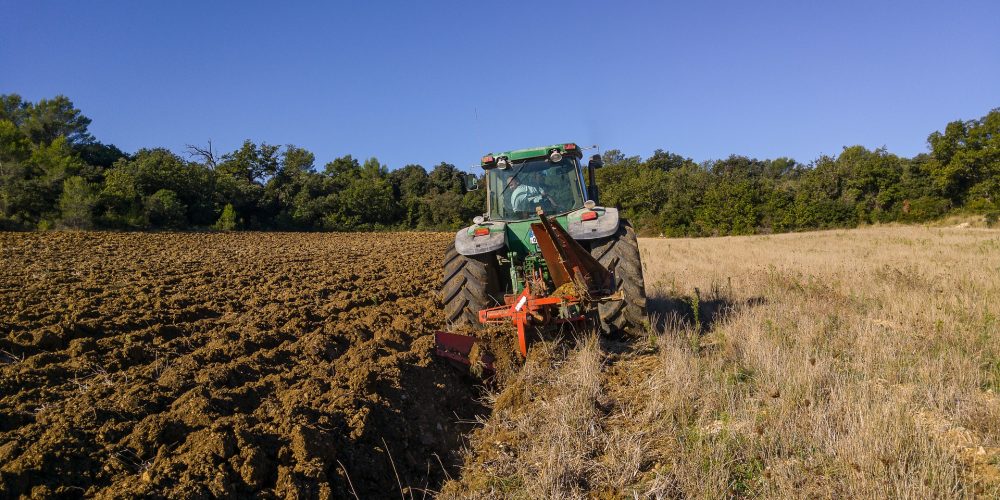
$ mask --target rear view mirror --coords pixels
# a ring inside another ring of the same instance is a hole
[[[464,178],[466,191],[471,191],[478,190],[479,186],[479,177],[475,174],[465,174]]]
[[[603,162],[600,155],[596,154],[591,157],[588,163],[588,167],[596,169],[604,166]]]

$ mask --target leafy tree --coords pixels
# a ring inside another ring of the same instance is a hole
[[[20,95],[16,94],[0,94],[0,121],[8,121],[13,123],[16,127],[20,127],[24,122],[27,117],[30,103],[24,102]]]
[[[245,180],[249,182],[265,181],[278,172],[280,164],[279,153],[280,147],[263,143],[257,145],[247,139],[239,149],[222,157],[222,163],[218,165],[217,170],[222,174],[228,175]]]
[[[212,172],[201,165],[188,162],[166,149],[142,149],[130,158],[121,158],[105,174],[106,179],[100,205],[106,220],[112,225],[138,226],[145,222],[136,216],[147,209],[147,198],[162,190],[169,190],[187,211],[183,219],[197,225],[206,226],[214,223],[213,196],[219,187]]]
[[[60,222],[62,226],[77,229],[88,229],[92,227],[93,221],[93,210],[97,202],[97,198],[94,188],[81,177],[75,176],[66,179],[63,183],[63,188],[59,202],[59,206],[61,215]]]
[[[24,161],[30,156],[31,144],[27,136],[10,120],[0,120],[0,166],[2,166],[2,162],[13,162]]]
[[[180,200],[176,193],[168,189],[160,189],[150,196],[145,201],[145,213],[147,221],[152,227],[178,229],[184,227],[187,223],[185,215],[186,211],[186,207]]]
[[[403,225],[409,227],[420,227],[425,213],[424,197],[427,195],[430,183],[427,172],[422,166],[410,164],[389,173],[389,179],[393,188],[394,196],[399,202]]]
[[[34,144],[47,144],[61,137],[70,145],[82,145],[93,141],[93,137],[88,130],[91,120],[83,115],[66,96],[59,95],[52,99],[43,99],[33,105],[25,106],[25,116],[21,125]]]
[[[59,198],[64,180],[78,174],[83,166],[62,137],[43,145],[33,145],[26,151],[21,137],[10,129],[9,122],[0,122],[0,133],[6,140],[0,147],[0,209],[4,218],[14,225],[34,226],[43,218],[53,219],[57,216]]]
[[[615,149],[611,149],[602,154],[602,160],[605,166],[615,166],[623,163],[636,164],[641,163],[641,158],[638,156],[627,157],[619,150]]]
[[[463,196],[453,191],[446,191],[435,196],[432,203],[427,203],[427,220],[424,221],[425,227],[430,228],[446,228],[458,226],[464,224],[468,224],[468,219],[463,218]]]
[[[109,168],[118,160],[128,156],[114,145],[106,145],[100,142],[92,142],[80,145],[75,148],[81,160],[86,164],[93,167],[99,172]]]
[[[930,167],[938,188],[958,206],[971,200],[976,207],[1000,207],[1000,107],[978,120],[960,121],[951,122],[946,127],[944,132],[934,132],[927,138],[933,160]]]
[[[338,189],[328,196],[329,207],[333,210],[324,217],[324,224],[328,229],[343,230],[384,227],[395,221],[397,208],[393,194],[392,186],[388,179],[387,169],[374,158],[369,159],[362,167],[355,160],[349,156],[334,161],[327,165],[327,171],[333,174],[333,182]]]
[[[686,163],[692,161],[678,154],[667,152],[661,149],[656,149],[652,156],[645,161],[646,166],[659,170],[668,171],[684,166]]]
[[[453,165],[442,162],[431,170],[428,176],[429,190],[430,192],[439,194],[449,192],[461,195],[465,192],[464,185],[464,174]]]
[[[281,153],[279,165],[275,175],[269,178],[265,184],[261,203],[262,211],[277,227],[307,229],[315,226],[317,219],[310,217],[305,220],[295,215],[297,200],[308,203],[308,199],[328,194],[322,190],[322,180],[318,184],[319,176],[314,170],[315,156],[309,151],[289,144]]]

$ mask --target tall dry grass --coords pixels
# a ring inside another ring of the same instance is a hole
[[[444,486],[443,497],[683,497],[906,498],[1000,496],[1000,230],[892,227],[784,235],[703,239],[653,239],[640,242],[655,331],[631,343],[586,336],[579,342],[536,346],[524,370],[494,398],[495,412],[472,437],[463,477]]]

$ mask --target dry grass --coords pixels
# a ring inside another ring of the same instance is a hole
[[[579,342],[536,347],[523,372],[495,398],[495,413],[472,437],[463,478],[444,487],[445,497],[796,497],[997,497],[1000,487],[1000,231],[980,229],[885,227],[846,231],[707,239],[653,239],[641,241],[648,290],[658,332],[629,345],[588,337]]]

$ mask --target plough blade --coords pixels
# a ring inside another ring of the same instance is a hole
[[[484,351],[478,353],[478,359],[473,360],[471,355],[474,347],[478,341],[474,337],[438,330],[435,334],[435,354],[457,364],[468,367],[475,373],[474,363],[480,366],[483,378],[490,376],[495,372],[494,365],[495,357],[491,354]]]

